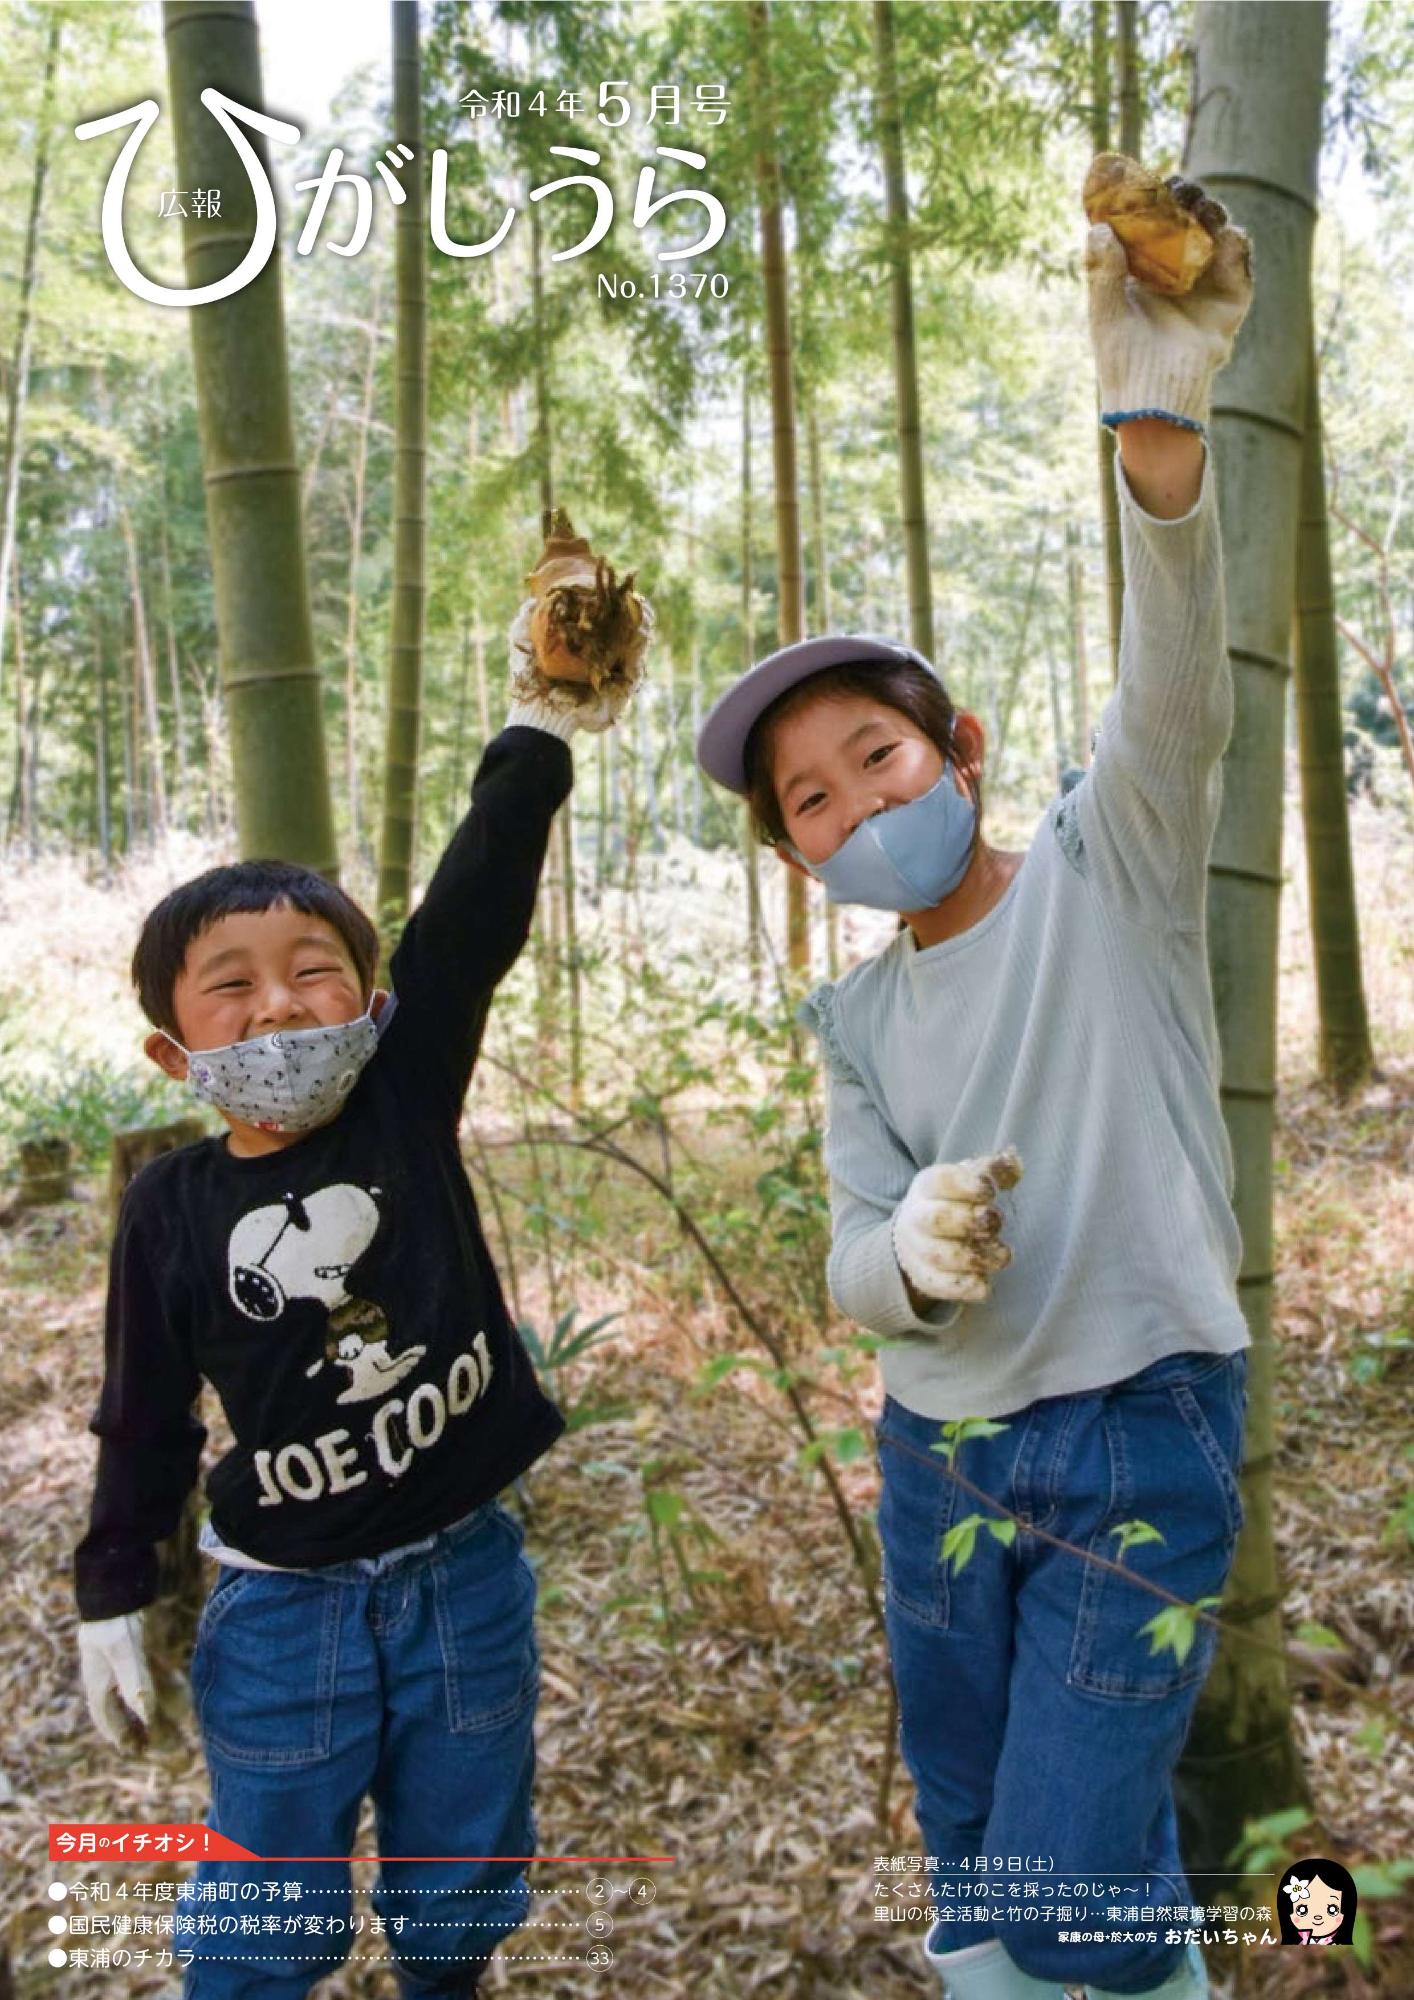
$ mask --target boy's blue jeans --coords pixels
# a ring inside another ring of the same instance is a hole
[[[970,1514],[1004,1518],[949,1477],[947,1460],[928,1447],[943,1440],[942,1426],[888,1399],[876,1428],[883,1477],[878,1522],[884,1557],[887,1632],[900,1709],[900,1750],[917,1787],[917,1815],[928,1853],[938,1859],[936,1947],[959,1948],[996,1938],[1032,1977],[1140,1994],[1162,1984],[1183,1961],[1182,1944],[1112,1942],[1116,1929],[1165,1931],[1165,1920],[1107,1921],[1107,1908],[1193,1903],[1179,1853],[1171,1778],[1216,1647],[1216,1629],[1197,1620],[1188,1652],[1156,1651],[1139,1628],[1165,1608],[1164,1600],[1028,1531],[1033,1527],[1114,1562],[1119,1523],[1143,1519],[1164,1538],[1130,1543],[1122,1565],[1187,1603],[1221,1595],[1245,1515],[1238,1484],[1246,1407],[1247,1349],[1233,1356],[1179,1352],[1098,1391],[1042,1399],[1003,1419],[999,1434],[966,1438],[953,1461],[959,1473],[1027,1522],[1008,1547],[981,1526],[964,1567],[940,1561],[943,1537]],[[1061,1943],[1060,1931],[1105,1933],[1101,1943]],[[978,1894],[980,1855],[991,1897]],[[972,1913],[989,1904],[998,1914],[978,1923]]]
[[[174,1948],[194,1955],[185,1975],[183,2000],[296,2000],[348,1957],[394,1957],[402,1994],[468,1994],[498,1939],[523,1924],[531,1897],[520,1861],[436,1857],[530,1856],[536,1838],[532,1801],[539,1660],[533,1619],[537,1585],[519,1521],[496,1500],[419,1543],[301,1574],[221,1567],[202,1612],[189,1674],[210,1780],[209,1827],[263,1857],[334,1856],[323,1861],[202,1861],[196,1872],[197,1899],[178,1903]],[[372,1795],[382,1868],[371,1900],[387,1934],[351,1933],[350,1854],[365,1793]],[[217,1899],[200,1899],[209,1881]]]

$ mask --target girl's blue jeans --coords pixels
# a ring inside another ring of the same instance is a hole
[[[402,1994],[469,1994],[496,1941],[524,1923],[530,1898],[521,1859],[535,1852],[533,1725],[540,1673],[534,1622],[536,1579],[517,1518],[495,1500],[422,1542],[302,1574],[222,1566],[201,1613],[189,1676],[211,1784],[207,1825],[263,1858],[261,1862],[202,1861],[195,1874],[196,1898],[178,1903],[174,1948],[190,1954],[183,2000],[295,2000],[349,1957],[394,1959]],[[381,1865],[371,1902],[384,1927],[353,1932],[349,1864],[365,1793],[373,1802]]]
[[[1163,1983],[1184,1960],[1182,1944],[1114,1942],[1114,1930],[1165,1932],[1168,1920],[1107,1920],[1111,1907],[1193,1904],[1179,1851],[1171,1778],[1216,1647],[1216,1628],[1197,1620],[1188,1651],[1156,1650],[1141,1629],[1166,1602],[1074,1550],[1117,1561],[1120,1523],[1148,1521],[1164,1539],[1131,1541],[1122,1569],[1188,1603],[1222,1594],[1245,1515],[1238,1484],[1247,1398],[1247,1352],[1179,1352],[1098,1391],[1042,1399],[1005,1418],[997,1435],[966,1437],[953,1460],[959,1473],[1026,1522],[1008,1546],[980,1526],[964,1566],[940,1560],[943,1538],[969,1515],[1005,1518],[950,1477],[946,1458],[928,1448],[945,1437],[941,1425],[888,1399],[876,1428],[882,1475],[878,1523],[884,1558],[886,1624],[900,1711],[900,1751],[917,1787],[916,1811],[928,1854],[938,1860],[936,1945],[949,1950],[999,1937],[1015,1962],[1033,1977],[1139,1995]],[[1102,1932],[1102,1943],[1061,1942],[1060,1932]],[[1063,1549],[1031,1529],[1075,1545]]]

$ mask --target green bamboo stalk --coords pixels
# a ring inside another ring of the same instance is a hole
[[[379,928],[386,950],[409,910],[416,835],[416,791],[421,711],[425,593],[426,374],[426,224],[422,146],[418,6],[392,1],[394,137],[415,154],[401,178],[408,199],[395,210],[395,342],[393,586],[383,809],[376,897]]]
[[[1369,1078],[1374,1061],[1364,992],[1343,752],[1343,730],[1329,540],[1318,367],[1313,334],[1308,338],[1309,378],[1302,460],[1295,631],[1295,688],[1310,917],[1320,1023],[1320,1067],[1323,1078],[1343,1095]]]
[[[190,321],[223,692],[229,725],[239,844],[245,857],[274,856],[303,863],[336,880],[338,869],[322,722],[320,673],[314,658],[298,476],[290,412],[279,256],[272,256],[261,275],[229,298],[192,309]],[[250,109],[264,109],[255,10],[243,0],[223,0],[219,8],[193,0],[167,0],[163,15],[178,177],[181,186],[221,189],[221,212],[216,217],[187,215],[182,224],[186,275],[192,287],[216,282],[240,262],[254,233],[254,197],[245,171],[228,138],[200,100],[200,90],[211,85]],[[264,134],[249,132],[249,141],[262,163],[269,163]]]
[[[921,422],[912,293],[909,215],[899,97],[892,0],[876,0],[873,11],[878,99],[878,133],[884,172],[903,543],[907,575],[910,641],[928,660],[934,659],[934,630],[925,497]]]
[[[1114,463],[1117,443],[1114,432],[1102,426],[1098,432],[1099,478],[1103,537],[1108,643],[1112,682],[1117,681],[1123,592],[1123,564]],[[1091,6],[1091,142],[1094,153],[1110,151],[1112,75],[1110,57],[1109,8],[1102,3]],[[1115,9],[1123,24],[1124,5]]]
[[[1212,420],[1225,565],[1227,633],[1234,685],[1234,728],[1223,766],[1223,803],[1209,866],[1207,935],[1221,1057],[1221,1097],[1235,1168],[1233,1203],[1243,1243],[1237,1294],[1252,1337],[1244,1485],[1248,1516],[1224,1599],[1226,1616],[1279,1643],[1282,1596],[1272,1519],[1271,1478],[1275,1447],[1272,1299],[1275,1260],[1272,1157],[1277,1076],[1276,1003],[1280,904],[1284,731],[1307,385],[1307,335],[1328,23],[1325,0],[1293,8],[1263,0],[1232,6],[1206,0],[1195,9],[1193,103],[1184,171],[1226,204],[1254,242],[1255,299],[1231,363],[1217,381]],[[1311,1799],[1292,1730],[1290,1687],[1279,1654],[1260,1656],[1223,1642],[1198,1705],[1175,1780],[1184,1858],[1197,1870],[1222,1869],[1252,1818]]]
[[[754,145],[767,341],[767,370],[771,398],[778,600],[777,644],[783,646],[804,639],[804,578],[800,528],[792,342],[782,186],[778,156],[767,0],[750,0],[747,9],[750,96],[755,117]],[[810,946],[805,885],[800,873],[791,869],[787,882],[786,956],[791,975],[803,982],[810,971]]]
[[[7,413],[3,465],[0,469],[3,521],[0,527],[0,694],[4,686],[5,633],[9,584],[16,538],[20,468],[33,336],[32,302],[35,288],[41,220],[54,120],[55,81],[63,17],[57,12],[51,13],[36,135],[36,145],[14,337],[7,388]]]

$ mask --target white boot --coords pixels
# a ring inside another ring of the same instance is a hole
[[[1210,2000],[1210,1986],[1202,1953],[1196,1941],[1188,1945],[1184,1958],[1175,1972],[1159,1986],[1141,1995],[1122,1996],[1087,1981],[1084,1990],[1089,2000]]]
[[[939,1977],[946,2000],[1066,2000],[1067,1988],[1058,1982],[1037,1980],[1015,1964],[999,1938],[945,1953],[934,1948],[934,1939],[943,1927],[935,1923],[924,1943],[925,1956]]]

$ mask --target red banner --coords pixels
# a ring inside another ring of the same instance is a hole
[[[85,1860],[140,1861],[158,1859],[260,1859],[242,1847],[200,1823],[49,1823],[49,1858],[53,1861]]]

